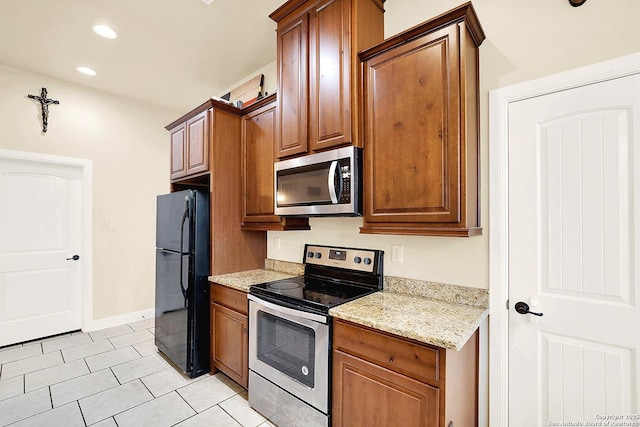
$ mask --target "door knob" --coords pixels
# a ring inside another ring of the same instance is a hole
[[[66,260],[72,260],[76,261],[79,260],[80,256],[76,254],[69,258],[66,258]]]
[[[517,302],[515,305],[515,309],[518,313],[523,314],[531,314],[537,316],[543,316],[543,313],[539,313],[530,311],[530,308],[528,304],[524,302]]]

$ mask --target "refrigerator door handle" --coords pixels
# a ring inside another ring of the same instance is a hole
[[[183,262],[182,257],[189,254],[189,252],[183,252],[184,234],[184,226],[185,222],[189,217],[189,201],[187,197],[185,209],[182,216],[181,224],[180,247],[180,252],[181,256],[180,263],[180,283],[181,291],[183,295],[185,308],[187,305],[187,289],[185,289],[183,279]]]

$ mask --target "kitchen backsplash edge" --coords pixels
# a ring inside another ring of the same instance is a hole
[[[265,269],[288,274],[297,275],[304,275],[304,265],[299,263],[270,259],[265,259]]]
[[[489,308],[489,291],[485,289],[473,288],[463,286],[405,278],[390,276],[385,276],[384,281],[384,291],[399,293],[429,298],[454,303],[484,308]]]
[[[489,293],[488,289],[473,288],[457,285],[391,276],[384,276],[384,291],[393,292],[435,299],[453,303],[461,304],[485,308],[489,308]],[[304,274],[304,265],[292,262],[269,259],[265,259],[265,269],[289,274],[298,275]]]

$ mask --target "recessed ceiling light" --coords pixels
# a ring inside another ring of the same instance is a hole
[[[209,5],[211,5],[212,4],[214,0],[201,0],[204,4]]]
[[[95,76],[96,74],[96,73],[93,69],[86,67],[80,66],[76,68],[78,72],[90,76]]]
[[[92,27],[94,31],[95,32],[102,37],[109,39],[114,39],[117,37],[117,33],[112,29],[109,27],[105,25],[96,25]]]

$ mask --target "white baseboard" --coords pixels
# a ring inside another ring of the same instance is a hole
[[[149,309],[131,313],[100,319],[90,321],[85,324],[82,330],[84,332],[90,332],[98,330],[122,325],[148,319],[155,317],[155,309]]]

